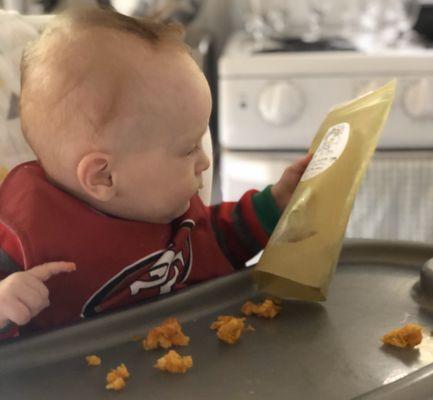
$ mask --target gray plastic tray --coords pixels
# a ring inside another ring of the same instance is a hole
[[[219,342],[208,326],[221,314],[240,315],[240,308],[245,300],[258,300],[264,297],[257,294],[246,271],[199,285],[162,299],[65,328],[0,345],[0,398],[9,400],[92,399],[292,399],[385,399],[400,400],[432,398],[433,390],[433,340],[427,336],[418,350],[393,349],[381,346],[380,338],[385,332],[409,322],[416,322],[433,330],[433,312],[419,306],[410,295],[418,279],[420,268],[426,260],[433,257],[433,246],[409,243],[352,241],[345,244],[327,301],[321,304],[284,300],[282,314],[273,320],[247,318],[257,331],[246,332],[238,343],[232,346]],[[144,336],[148,330],[170,315],[178,318],[191,341],[188,347],[178,348],[179,353],[193,355],[194,367],[185,374],[176,375],[161,372],[152,366],[165,351],[145,351],[131,338],[135,335]],[[132,374],[124,391],[119,393],[105,390],[105,376],[108,370],[124,362]],[[89,354],[98,354],[102,359],[102,366],[92,368],[87,366],[84,357]]]

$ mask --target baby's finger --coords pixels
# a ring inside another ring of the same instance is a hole
[[[46,308],[49,304],[48,297],[41,297],[38,291],[34,290],[31,286],[26,285],[25,289],[16,294],[17,299],[23,304],[27,307],[30,312],[32,318],[38,314],[42,309]]]
[[[294,161],[292,165],[290,167],[291,171],[297,174],[302,174],[305,170],[311,160],[314,154],[310,153],[303,157]]]
[[[27,285],[32,288],[36,291],[38,292],[40,297],[48,299],[49,293],[48,289],[44,283],[38,278],[35,278],[33,275],[29,274],[25,277],[27,278],[25,281],[26,285]]]
[[[69,262],[51,262],[43,264],[34,267],[25,272],[27,272],[36,278],[40,279],[41,281],[45,281],[54,275],[65,272],[71,272],[76,270],[76,266],[75,263]]]
[[[19,301],[15,300],[10,304],[5,304],[3,312],[4,316],[10,321],[18,325],[24,325],[28,323],[31,319],[31,312],[28,307]]]

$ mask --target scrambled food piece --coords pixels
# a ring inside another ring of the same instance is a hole
[[[114,379],[106,385],[106,389],[110,390],[119,391],[123,389],[126,385],[125,380],[121,377],[116,376],[116,377],[112,378]],[[108,380],[108,375],[107,377],[107,382]]]
[[[190,340],[188,336],[185,336],[177,319],[173,318],[170,318],[165,321],[159,326],[154,328],[148,333],[147,338],[142,341],[143,348],[146,350],[154,349],[160,347],[167,349],[174,345],[181,346],[187,346]]]
[[[101,364],[101,360],[98,356],[94,355],[88,355],[90,356],[86,356],[86,360],[88,365],[91,366],[99,366]]]
[[[246,329],[246,330],[250,332],[254,332],[256,330],[252,325],[248,325]]]
[[[118,366],[115,370],[111,370],[114,371],[119,375],[117,376],[119,376],[123,378],[129,378],[130,376],[130,374],[126,366],[122,362],[122,364]]]
[[[184,373],[193,366],[193,361],[191,356],[180,356],[175,350],[170,350],[166,355],[158,359],[155,367],[163,371],[167,371],[173,373]]]
[[[253,302],[248,301],[242,306],[241,310],[243,314],[249,316],[253,314],[265,318],[273,318],[280,313],[281,307],[275,304],[275,300],[267,299],[261,303],[257,304],[251,303]]]
[[[382,343],[402,348],[406,348],[407,347],[412,348],[422,342],[422,327],[417,324],[408,324],[403,327],[398,329],[393,330],[382,337]]]
[[[107,374],[106,379],[107,382],[106,389],[118,391],[123,389],[126,385],[125,380],[126,379],[130,377],[130,374],[126,367],[123,363],[120,365],[115,369],[111,369],[109,373]]]
[[[244,322],[246,318],[238,318],[231,316],[219,316],[218,319],[211,324],[210,329],[217,330],[217,336],[220,340],[225,342],[229,344],[233,344],[237,342],[244,330],[245,326]]]

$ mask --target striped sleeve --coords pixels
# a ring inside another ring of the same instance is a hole
[[[212,226],[219,245],[225,255],[234,267],[238,269],[243,267],[247,261],[253,257],[264,248],[280,216],[280,212],[271,194],[270,185],[261,192],[251,190],[244,194],[238,202],[225,202],[209,207]]]
[[[0,223],[0,281],[15,272],[22,271],[23,260],[20,243],[17,237],[13,234],[10,231],[7,227]],[[0,329],[0,340],[11,338],[19,335],[19,330],[16,324],[10,322],[5,326]]]

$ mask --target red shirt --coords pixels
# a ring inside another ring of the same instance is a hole
[[[44,171],[37,162],[29,162],[18,166],[8,175],[0,189],[0,277],[50,261],[74,261],[78,267],[75,272],[56,275],[45,282],[50,292],[50,306],[37,315],[23,330],[35,331],[63,325],[111,309],[139,302],[145,299],[178,290],[195,283],[226,275],[242,265],[266,244],[268,233],[263,229],[255,210],[252,199],[255,191],[248,191],[238,203],[225,203],[212,207],[205,207],[198,196],[192,197],[190,209],[181,217],[168,224],[153,224],[118,218],[104,214],[53,185],[47,180]],[[9,338],[12,334],[10,330],[3,335]]]

